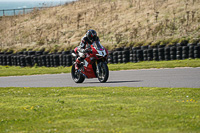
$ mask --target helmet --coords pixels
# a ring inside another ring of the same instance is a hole
[[[89,40],[91,43],[97,40],[97,34],[95,30],[88,30],[86,34],[86,36]]]

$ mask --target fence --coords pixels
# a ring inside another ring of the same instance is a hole
[[[34,10],[35,9],[39,9],[48,8],[50,7],[37,7],[33,8],[26,8],[12,9],[8,9],[0,10],[0,16],[10,16],[15,15],[13,16],[18,15],[24,14],[22,15],[24,15]]]
[[[173,60],[179,60],[191,58],[200,58],[200,43],[198,44],[178,44],[171,46],[167,46],[163,45],[157,46],[151,47],[153,46],[147,46],[128,48],[119,48],[112,51],[109,51],[109,56],[108,61],[110,64],[125,63],[132,62],[149,61],[156,60],[154,61]],[[72,50],[70,51],[65,51],[57,53],[51,53],[39,51],[27,51],[15,53],[9,52],[1,52],[0,55],[0,65],[19,66],[23,67],[28,66],[35,66],[33,65],[50,67],[65,66],[71,66],[72,64],[75,60],[75,58],[71,56]]]

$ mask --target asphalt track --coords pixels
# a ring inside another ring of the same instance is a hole
[[[181,87],[190,88],[200,88],[200,68],[176,68],[174,69],[157,69],[135,70],[114,71],[110,71],[110,75],[108,80],[107,83],[100,83],[99,84],[98,79],[87,79],[81,84],[77,84],[72,80],[71,75],[70,73],[66,74],[39,75],[27,76],[18,76],[4,77],[0,77],[0,87],[80,87],[97,86],[118,87],[116,86],[138,87],[164,87],[177,88]]]

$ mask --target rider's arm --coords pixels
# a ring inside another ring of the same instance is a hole
[[[78,51],[84,53],[85,52],[85,48],[86,44],[84,37],[81,41],[80,45],[78,47]]]
[[[99,37],[97,35],[97,41],[100,41]]]

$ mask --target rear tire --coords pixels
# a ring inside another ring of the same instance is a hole
[[[75,83],[84,83],[82,82],[86,79],[85,78],[82,73],[78,72],[75,72],[75,64],[73,64],[71,71],[71,75],[73,80],[74,80]]]
[[[100,68],[102,73],[101,74],[97,73],[98,80],[102,83],[105,83],[108,79],[109,75],[109,71],[108,67],[106,63],[101,62],[100,64]],[[101,77],[101,75],[102,75],[102,76]]]

